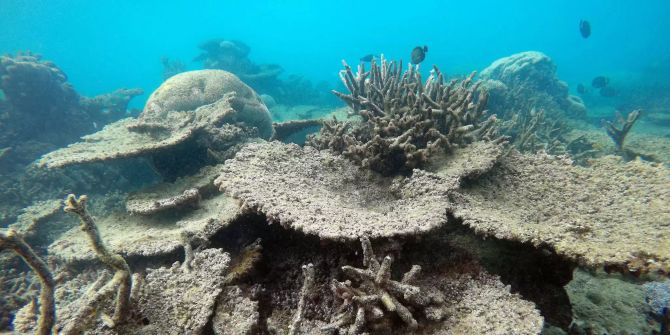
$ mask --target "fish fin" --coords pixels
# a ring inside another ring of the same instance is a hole
[[[428,52],[428,47],[425,45],[424,44],[423,50],[424,52]]]

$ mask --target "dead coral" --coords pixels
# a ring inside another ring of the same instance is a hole
[[[153,213],[142,215],[134,215],[124,211],[111,213],[97,218],[97,224],[101,235],[108,245],[111,251],[129,257],[165,256],[182,249],[183,243],[182,233],[186,233],[203,241],[207,240],[236,217],[240,211],[234,200],[218,192],[213,181],[219,173],[221,166],[208,166],[191,176],[177,179],[174,183],[162,183],[130,195],[126,205],[127,209],[150,208]],[[50,255],[65,262],[82,261],[91,261],[97,258],[88,246],[88,242],[76,227],[63,234],[48,247]],[[197,207],[189,206],[180,206],[169,209],[164,207],[153,208],[152,203],[177,196],[190,189],[197,189],[201,197]],[[193,248],[200,247],[200,243],[195,243]]]
[[[288,331],[288,335],[298,335],[301,327],[301,323],[303,322],[306,306],[307,296],[312,293],[313,287],[314,289],[315,271],[312,263],[302,266],[303,276],[303,285],[301,289],[300,298],[297,309]]]
[[[243,211],[259,212],[264,214],[270,222],[276,222],[287,228],[318,236],[323,239],[340,240],[358,240],[361,236],[382,237],[419,234],[440,226],[446,222],[445,209],[448,205],[447,194],[458,187],[460,176],[451,175],[449,179],[436,177],[428,172],[416,170],[410,178],[398,178],[382,177],[377,174],[359,167],[349,160],[327,151],[319,151],[313,148],[275,142],[249,144],[239,151],[234,159],[227,161],[215,182],[227,195],[241,200]]]
[[[116,299],[114,313],[111,318],[112,326],[125,322],[128,314],[130,299],[130,294],[132,283],[130,269],[124,258],[117,254],[111,253],[104,244],[99,233],[98,228],[93,219],[86,209],[87,196],[84,195],[77,198],[74,194],[69,194],[65,202],[64,211],[75,214],[80,218],[81,223],[80,227],[82,231],[86,233],[92,248],[103,263],[115,270],[114,277],[94,295],[90,298],[90,304],[82,307],[81,317],[89,317],[91,313],[96,307],[105,297],[109,296],[112,292],[116,291]],[[73,323],[78,328],[79,320]],[[73,334],[79,330],[72,330]],[[65,331],[66,334],[71,332]]]
[[[331,323],[321,329],[326,330],[338,330],[340,334],[362,334],[374,324],[391,324],[387,312],[397,315],[404,323],[406,328],[410,331],[417,329],[419,324],[407,306],[411,306],[412,310],[425,310],[445,303],[445,297],[437,291],[431,294],[412,284],[422,269],[417,265],[413,265],[411,269],[405,273],[400,281],[391,279],[391,266],[394,259],[390,256],[386,256],[380,264],[373,251],[369,239],[363,237],[361,241],[363,252],[363,265],[367,268],[363,269],[343,265],[342,270],[347,276],[360,283],[359,287],[353,287],[351,281],[340,282],[334,279],[332,283],[332,291],[343,301],[336,313],[331,319]],[[429,311],[426,315],[430,317],[431,313]]]
[[[565,154],[567,151],[567,141],[564,137],[564,128],[559,120],[547,118],[544,110],[532,108],[529,112],[516,113],[508,120],[503,121],[501,127],[501,132],[510,136],[510,146],[509,151],[515,148],[521,152],[535,153],[541,151],[556,155]]]
[[[191,264],[191,271],[185,272],[179,261],[169,268],[149,269],[138,292],[137,308],[140,314],[148,320],[150,326],[156,329],[156,334],[201,334],[212,316],[217,298],[222,291],[225,280],[226,271],[230,263],[230,256],[219,249],[207,249],[195,254]]]
[[[665,167],[636,160],[626,163],[617,157],[609,156],[591,161],[591,167],[575,167],[568,158],[539,154],[530,156],[512,153],[504,158],[496,168],[458,192],[463,198],[457,202],[453,214],[479,233],[502,239],[514,240],[549,246],[559,254],[567,256],[585,266],[629,271],[634,273],[655,272],[667,273],[670,269],[670,247],[666,237],[670,235],[670,209],[667,205],[670,201],[670,175]]]
[[[105,161],[138,156],[149,156],[157,169],[168,180],[197,171],[201,167],[211,163],[209,152],[214,150],[221,155],[250,137],[270,138],[273,132],[270,114],[258,95],[235,76],[227,72],[218,70],[202,70],[185,72],[172,77],[160,86],[149,98],[143,111],[137,119],[127,118],[109,125],[99,132],[83,137],[83,141],[45,155],[40,159],[39,164],[51,168],[83,163]],[[179,166],[179,171],[174,171],[173,166]],[[244,131],[232,131],[231,127]]]
[[[348,131],[345,126],[328,125],[324,127],[319,137],[310,138],[309,144],[320,149],[330,149],[347,157],[364,167],[368,167],[385,175],[408,173],[413,169],[423,167],[433,154],[446,151],[480,140],[504,142],[506,138],[498,136],[494,116],[486,117],[487,91],[479,91],[479,83],[473,83],[474,73],[461,82],[453,81],[446,84],[442,73],[435,66],[426,82],[422,81],[418,66],[409,65],[407,71],[402,72],[402,62],[388,61],[382,55],[380,66],[373,58],[370,71],[366,71],[362,62],[355,76],[348,64],[343,61],[345,69],[340,72],[340,78],[350,94],[332,91],[353,109],[354,113],[361,116],[364,122]]]
[[[623,154],[624,152],[623,145],[626,137],[630,130],[641,115],[642,111],[638,109],[633,111],[627,115],[625,119],[617,110],[616,115],[616,120],[614,123],[609,121],[602,120],[603,127],[606,129],[607,133],[612,139],[614,141],[617,153]]]
[[[55,282],[51,272],[47,265],[21,237],[11,228],[8,232],[0,231],[0,250],[5,249],[11,249],[23,259],[37,275],[40,280],[41,286],[39,305],[39,318],[35,327],[35,334],[42,335],[50,335],[55,322],[55,300],[54,296]]]

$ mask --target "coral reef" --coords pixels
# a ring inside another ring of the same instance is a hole
[[[0,137],[0,145],[14,142],[36,136],[40,138],[53,134],[53,128],[58,129],[61,133],[60,138],[67,137],[76,139],[76,135],[80,129],[88,129],[81,124],[85,116],[78,109],[79,96],[72,86],[67,82],[67,76],[53,62],[43,61],[40,55],[28,52],[15,55],[0,56],[0,88],[3,92],[9,109],[7,113],[8,117],[2,124],[2,137]],[[45,138],[49,140],[55,140],[55,136]]]
[[[236,75],[243,81],[259,93],[271,95],[280,103],[290,105],[310,104],[321,105],[333,105],[333,103],[325,93],[328,89],[328,84],[323,82],[313,86],[312,82],[299,75],[290,75],[285,79],[280,79],[279,75],[283,73],[283,68],[277,64],[258,64],[249,59],[250,47],[240,40],[228,40],[220,38],[215,38],[204,42],[199,45],[201,52],[194,60],[202,63],[203,67],[207,69],[216,69],[228,71]]]
[[[38,161],[42,166],[53,167],[61,167],[74,164],[105,161],[137,156],[150,156],[156,169],[168,180],[195,172],[210,161],[217,162],[226,158],[232,154],[227,150],[235,150],[235,145],[250,137],[271,138],[273,131],[270,115],[257,94],[232,74],[218,70],[202,70],[182,73],[171,78],[154,91],[147,102],[143,112],[137,119],[128,118],[109,125],[97,133],[83,137],[83,141],[45,155]],[[179,171],[175,171],[173,166],[179,166]]]
[[[489,109],[503,119],[508,119],[515,114],[524,111],[529,111],[534,108],[545,110],[548,117],[568,116],[573,117],[585,117],[586,109],[580,98],[568,94],[568,85],[556,78],[556,66],[548,56],[540,52],[529,51],[519,53],[496,60],[480,73],[480,78],[483,82],[482,86],[489,91]]]
[[[307,143],[319,149],[330,149],[351,159],[363,167],[368,167],[385,175],[408,173],[413,169],[423,167],[431,155],[481,140],[487,140],[502,143],[506,139],[497,135],[494,116],[486,117],[487,92],[478,92],[479,83],[473,84],[474,73],[463,81],[446,83],[439,69],[435,66],[426,82],[422,81],[418,66],[410,65],[407,71],[402,72],[402,64],[387,60],[382,56],[380,65],[373,58],[369,72],[361,62],[355,76],[347,63],[343,61],[345,69],[339,75],[350,94],[333,92],[353,109],[354,113],[363,117],[363,122],[348,129],[350,125],[340,125],[335,121],[323,128],[318,137],[314,137]]]

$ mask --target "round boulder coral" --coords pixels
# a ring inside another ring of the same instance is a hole
[[[272,122],[270,114],[259,95],[232,73],[221,70],[199,70],[180,73],[168,79],[151,94],[140,117],[143,120],[163,120],[168,112],[193,111],[202,106],[213,104],[222,99],[229,93],[235,93],[235,106],[233,106],[237,113],[235,121],[258,127],[260,137],[268,139],[272,134]]]

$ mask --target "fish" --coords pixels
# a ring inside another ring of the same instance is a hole
[[[589,22],[589,21],[584,20],[580,20],[579,27],[580,32],[582,37],[585,39],[587,39],[591,34],[591,26]]]
[[[618,90],[615,89],[611,87],[604,87],[600,89],[600,95],[604,97],[613,97],[618,95],[619,94]]]
[[[606,87],[609,83],[609,78],[602,76],[596,76],[592,81],[592,86],[595,88],[602,88]]]
[[[584,85],[580,83],[577,86],[577,92],[581,95],[585,94],[586,93],[586,89]]]
[[[361,58],[360,59],[361,62],[371,62],[374,58],[375,60],[375,56],[372,54],[368,54]]]
[[[411,62],[414,64],[418,64],[422,62],[425,58],[425,55],[427,51],[428,53],[428,49],[427,45],[422,47],[418,46],[412,50],[411,57]]]

